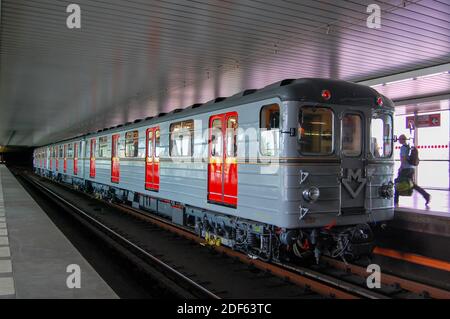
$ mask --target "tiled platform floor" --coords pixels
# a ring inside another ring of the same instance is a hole
[[[63,234],[52,222],[46,214],[26,191],[12,174],[4,165],[0,165],[0,299],[5,298],[31,299],[42,298],[89,298],[117,298],[116,294],[106,283]],[[68,265],[78,265],[81,272],[80,280],[81,288],[74,287],[69,283],[74,282],[73,271]]]

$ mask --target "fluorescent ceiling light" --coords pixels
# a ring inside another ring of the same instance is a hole
[[[405,78],[407,79],[403,79],[394,81],[386,82],[385,85],[395,84],[414,80],[417,78]]]
[[[420,76],[417,77],[417,79],[420,79],[432,77],[446,74],[449,74],[449,71],[445,71],[447,72],[442,72],[436,73]]]

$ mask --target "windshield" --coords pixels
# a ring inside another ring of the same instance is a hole
[[[377,158],[381,158],[390,157],[392,153],[392,117],[390,114],[375,112],[372,117],[371,126],[371,140],[370,147],[373,157]]]
[[[298,139],[300,146],[300,151],[303,154],[318,155],[328,155],[333,153],[333,113],[331,109],[322,107],[313,107],[305,106],[300,109],[299,114]]]
[[[358,114],[345,114],[342,121],[342,151],[345,156],[352,157],[357,157],[361,155],[362,149],[362,136],[363,138],[362,129],[362,117]]]

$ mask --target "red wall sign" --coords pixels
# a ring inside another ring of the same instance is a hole
[[[440,114],[441,113],[437,113],[435,114],[421,115],[417,116],[415,124],[414,121],[415,116],[410,116],[406,118],[406,129],[411,128],[413,129],[417,127],[419,128],[422,127],[436,127],[440,126],[441,119]]]

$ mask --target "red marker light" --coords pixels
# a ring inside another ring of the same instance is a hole
[[[325,100],[329,100],[331,97],[331,92],[328,90],[323,90],[321,93],[322,98]]]
[[[381,106],[379,107],[383,106],[383,101],[381,97],[378,97],[376,102],[378,106]]]

